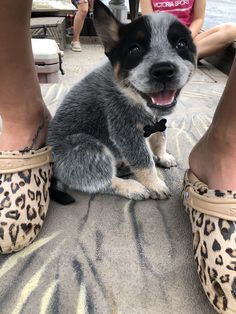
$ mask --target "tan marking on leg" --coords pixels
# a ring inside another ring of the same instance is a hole
[[[168,188],[165,183],[165,182],[160,179],[157,174],[157,171],[154,165],[152,167],[143,169],[135,169],[134,171],[137,178],[144,186],[148,188],[151,194],[151,198],[156,199],[164,199],[168,197],[169,197],[170,193]]]
[[[116,195],[117,194],[126,197],[130,199],[135,199],[137,200],[146,199],[149,197],[149,193],[145,187],[142,184],[135,180],[131,179],[126,180],[117,177],[113,177],[111,185],[112,188]]]
[[[149,142],[152,150],[155,156],[156,155],[158,157],[164,156],[166,152],[166,137],[162,132],[158,132],[156,133],[151,135],[149,139]]]
[[[157,132],[157,133],[151,135],[150,139],[149,137],[149,141],[153,154],[153,155],[157,157],[155,161],[156,164],[163,167],[168,168],[175,166],[176,166],[176,162],[174,157],[170,154],[166,152],[166,144],[167,142],[165,134],[161,132]]]
[[[135,170],[135,174],[139,181],[143,184],[148,187],[154,185],[157,180],[160,180],[157,175],[157,171],[155,167],[154,166],[150,168],[141,169],[137,169]]]

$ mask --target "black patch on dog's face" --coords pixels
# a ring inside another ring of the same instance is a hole
[[[183,25],[180,22],[176,21],[170,25],[167,36],[168,40],[172,46],[176,51],[181,58],[187,60],[188,60],[193,63],[195,62],[194,56],[196,53],[196,48],[191,38],[191,32]]]
[[[132,23],[127,25],[121,25],[119,32],[119,36],[120,40],[111,50],[107,55],[111,62],[113,66],[118,64],[122,71],[129,71],[135,67],[142,62],[143,58],[150,50],[151,30],[149,24],[145,22],[148,17],[143,17],[136,20]]]

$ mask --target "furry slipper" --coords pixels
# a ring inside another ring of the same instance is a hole
[[[188,213],[192,225],[194,257],[197,264],[197,271],[204,290],[209,300],[218,313],[236,314],[236,191],[228,191],[208,189],[207,185],[202,182],[189,170],[185,173],[184,186],[182,195],[185,208]]]
[[[52,160],[50,147],[45,147],[38,150],[32,150],[24,153],[15,151],[4,152],[0,152],[0,253],[5,254],[20,250],[32,242],[35,238],[40,230],[47,212],[49,203],[49,192],[50,180],[52,172]]]

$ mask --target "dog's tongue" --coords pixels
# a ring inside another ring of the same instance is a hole
[[[155,103],[161,105],[167,105],[173,102],[176,90],[165,90],[157,93],[154,93],[150,95],[152,99],[153,103]]]

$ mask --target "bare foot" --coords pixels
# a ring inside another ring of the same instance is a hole
[[[236,152],[235,137],[229,136],[226,134],[224,134],[224,130],[218,130],[215,126],[211,126],[205,134],[192,150],[189,157],[189,162],[190,168],[197,177],[202,181],[207,184],[209,188],[213,189],[232,190],[236,190]]]
[[[31,113],[29,112],[24,118],[18,119],[10,119],[2,121],[2,132],[0,132],[0,151],[13,150],[21,150],[38,149],[44,146],[45,144],[47,133],[48,124],[51,117],[49,112],[44,103],[39,104],[41,105],[37,105],[37,110],[35,110]]]

